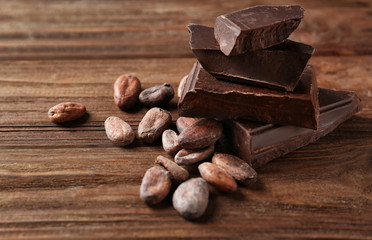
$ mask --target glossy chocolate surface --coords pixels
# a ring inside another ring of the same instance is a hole
[[[222,15],[218,17],[217,16],[214,33],[215,37],[223,53],[228,56],[241,54],[247,51],[262,49],[267,48],[280,43],[287,39],[292,32],[297,28],[304,16],[304,9],[297,5],[290,5],[288,6],[257,6]]]
[[[205,70],[214,76],[220,79],[224,79],[259,86],[288,91],[294,90],[308,62],[314,51],[312,47],[308,45],[287,40],[280,44],[269,48],[255,51],[249,51],[243,54],[235,56],[227,56],[222,53],[218,44],[214,37],[214,28],[191,24],[187,27],[190,33],[190,46],[196,57]]]
[[[319,128],[316,130],[293,126],[284,126],[245,121],[241,121],[228,120],[224,121],[225,132],[230,143],[234,154],[243,159],[256,168],[261,166],[274,159],[284,155],[319,139],[335,129],[341,123],[347,120],[357,112],[361,110],[361,106],[360,99],[352,92],[330,90],[321,88],[319,91],[320,112],[319,123]]]
[[[201,67],[200,63],[196,63],[189,74],[178,104],[180,116],[189,117],[199,117],[229,119],[242,119],[286,125],[293,125],[316,129],[318,125],[319,108],[318,99],[318,88],[311,64],[307,66],[296,88],[293,92],[286,92],[240,84],[233,82],[218,80]]]

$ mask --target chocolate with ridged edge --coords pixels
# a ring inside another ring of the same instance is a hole
[[[250,51],[267,48],[280,43],[287,39],[292,32],[297,28],[304,16],[304,9],[298,5],[290,5],[286,6],[257,6],[222,15],[217,17],[214,32],[215,37],[220,46],[222,52],[228,56],[241,54],[247,51]]]
[[[282,156],[299,148],[307,145],[326,135],[332,131],[340,124],[362,109],[360,100],[354,92],[338,91],[320,88],[319,93],[320,110],[319,125],[317,130],[293,126],[283,126],[246,121],[224,120],[224,129],[231,145],[232,150],[236,156],[240,157],[255,168],[259,167],[274,159]]]
[[[295,91],[291,92],[276,91],[264,88],[245,85],[227,81],[222,81],[217,79],[204,70],[199,63],[196,63],[190,73],[186,81],[185,87],[179,100],[178,107],[180,116],[189,117],[198,117],[228,119],[243,119],[285,125],[293,125],[316,129],[318,125],[319,108],[318,99],[318,90],[316,81],[312,66],[307,66]]]
[[[191,24],[187,26],[190,33],[190,47],[198,60],[205,70],[214,76],[220,79],[224,79],[259,86],[288,91],[293,91],[297,85],[300,78],[308,62],[314,51],[312,47],[308,45],[288,40],[278,45],[265,49],[254,51],[249,51],[243,54],[235,56],[227,56],[222,53],[218,44],[214,37],[213,28],[200,25]]]

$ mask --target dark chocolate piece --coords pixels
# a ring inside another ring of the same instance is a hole
[[[222,52],[228,56],[241,54],[247,51],[250,51],[267,48],[280,43],[287,39],[292,32],[297,28],[304,16],[304,9],[297,5],[290,6],[257,6],[230,13],[217,17],[214,32],[215,37],[220,46]]]
[[[289,91],[294,91],[307,63],[315,50],[311,46],[288,40],[278,45],[265,49],[254,51],[249,51],[243,54],[235,56],[227,56],[222,53],[217,42],[214,37],[213,28],[200,25],[195,25],[191,24],[187,27],[190,33],[190,46],[196,57],[205,70],[217,78],[225,79],[254,85]]]
[[[284,155],[306,145],[313,142],[331,132],[340,124],[348,119],[361,109],[360,99],[353,92],[337,91],[319,88],[319,95],[320,109],[319,126],[317,130],[292,126],[283,126],[246,121],[224,120],[224,128],[226,132],[227,138],[231,144],[232,152],[237,156],[243,159],[255,168],[259,167],[274,159]]]
[[[315,76],[311,65],[307,66],[294,92],[286,92],[240,84],[232,82],[219,80],[214,77],[201,67],[200,63],[196,63],[190,73],[186,81],[185,87],[182,93],[178,104],[180,116],[228,119],[244,119],[262,122],[279,124],[284,125],[294,125],[316,129],[318,125],[319,108],[318,99],[318,90]]]

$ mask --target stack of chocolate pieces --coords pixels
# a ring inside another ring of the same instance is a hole
[[[219,16],[214,28],[200,25],[189,24],[188,29],[191,35],[190,46],[198,61],[194,65],[186,80],[184,87],[181,93],[178,106],[180,116],[199,118],[214,118],[223,120],[225,128],[225,133],[232,145],[233,154],[243,159],[256,168],[274,159],[317,140],[330,132],[361,109],[360,101],[354,92],[337,91],[329,89],[318,88],[314,69],[308,62],[314,51],[311,46],[286,39],[297,28],[304,16],[304,10],[298,5],[291,6],[257,6]]]

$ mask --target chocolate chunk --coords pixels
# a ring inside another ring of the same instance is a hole
[[[190,33],[190,46],[196,57],[205,70],[217,78],[276,89],[289,91],[293,91],[297,85],[300,78],[305,68],[307,63],[314,51],[312,47],[308,45],[288,40],[278,45],[265,49],[254,51],[250,51],[240,55],[234,56],[227,56],[222,53],[218,44],[214,37],[213,28],[204,26],[191,24],[187,27]]]
[[[293,5],[291,6],[257,6],[230,13],[217,17],[214,32],[215,37],[220,46],[222,52],[227,56],[241,54],[248,51],[267,48],[280,43],[287,39],[292,32],[297,28],[304,16],[304,9],[297,5]]]
[[[199,117],[229,119],[242,119],[286,125],[293,125],[316,129],[318,125],[319,108],[318,99],[318,90],[315,76],[311,65],[307,66],[294,92],[286,92],[278,91],[231,82],[218,80],[203,69],[199,63],[196,63],[190,73],[178,104],[180,116],[191,117]]]
[[[317,130],[292,126],[283,126],[246,121],[240,121],[228,120],[224,121],[224,127],[232,146],[234,154],[241,158],[254,167],[257,168],[276,158],[277,158],[315,141],[334,130],[337,126],[348,119],[361,109],[360,99],[353,92],[337,91],[319,88],[319,95],[320,109],[319,126]]]

